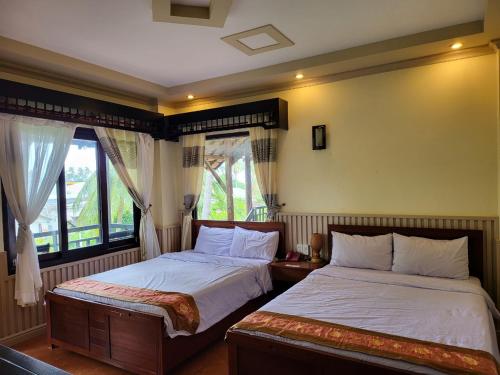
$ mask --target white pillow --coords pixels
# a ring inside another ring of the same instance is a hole
[[[452,240],[436,240],[419,237],[408,237],[394,233],[394,263],[392,267],[392,271],[400,273],[449,278],[458,279],[467,279],[469,276],[468,261],[468,238],[464,237]]]
[[[211,227],[207,227],[202,225],[199,231],[194,250],[196,252],[204,253],[208,254],[217,255],[229,256],[230,249],[233,238],[234,229]]]
[[[234,257],[252,258],[256,258],[268,260],[273,260],[277,252],[279,240],[279,232],[276,231],[272,232],[263,232],[251,230],[247,230],[240,227],[235,227],[233,239],[230,249],[230,255]]]
[[[392,265],[392,234],[388,234],[376,236],[372,236],[350,235],[332,231],[332,258],[330,264],[343,267],[364,268],[379,270],[390,270]]]

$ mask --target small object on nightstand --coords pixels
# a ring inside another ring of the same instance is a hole
[[[311,254],[312,252],[311,261],[313,263],[320,263],[324,261],[320,258],[320,252],[323,245],[323,235],[319,233],[313,233],[311,237]]]
[[[301,256],[302,255],[298,252],[290,251],[288,252],[287,252],[285,260],[287,261],[296,262],[300,260]]]

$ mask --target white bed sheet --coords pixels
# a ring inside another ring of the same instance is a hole
[[[164,254],[154,259],[138,263],[90,276],[88,279],[128,286],[164,291],[185,293],[193,296],[200,313],[200,324],[196,333],[202,332],[210,327],[249,301],[273,289],[268,266],[269,261],[257,259],[249,259],[220,256],[198,253],[191,251],[182,252]],[[175,331],[167,312],[161,307],[144,304],[121,301],[109,298],[57,288],[53,291],[61,295],[80,298],[87,300],[164,316],[168,334],[171,338],[180,335],[190,335],[185,331]]]
[[[307,278],[264,306],[260,310],[298,316],[406,337],[486,351],[499,360],[498,348],[492,315],[499,319],[498,312],[490,298],[481,287],[478,279],[458,280],[399,274],[389,271],[364,270],[332,266],[327,266],[311,273]],[[273,339],[343,355],[350,357],[425,374],[441,374],[441,372],[402,361],[392,360],[365,354],[328,348],[314,344],[272,336]],[[246,331],[247,333],[266,337],[271,335]]]

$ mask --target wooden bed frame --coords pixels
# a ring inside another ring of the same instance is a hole
[[[45,296],[47,325],[47,339],[50,348],[61,347],[138,374],[165,374],[180,363],[216,340],[222,338],[229,327],[270,300],[267,294],[252,300],[205,331],[191,336],[178,336],[172,339],[167,335],[163,317],[156,315],[60,295],[48,291]],[[196,221],[192,223],[193,247],[201,225],[229,228],[237,225],[244,228],[266,232],[275,231],[280,232],[279,252],[284,254],[284,223],[271,222],[261,223],[252,222]]]
[[[286,343],[271,339],[258,337],[240,332],[228,332],[226,337],[229,353],[229,371],[230,375],[270,374],[274,375],[279,374],[295,375],[304,374],[313,375],[326,374],[339,375],[362,374],[415,374],[411,372],[371,363],[296,345]],[[329,258],[330,256],[332,240],[331,232],[334,231],[348,234],[356,234],[370,236],[392,233],[397,233],[408,236],[417,236],[435,239],[453,239],[468,236],[469,256],[469,268],[470,274],[483,280],[483,232],[479,230],[466,230],[415,228],[360,226],[350,226],[329,224],[328,229]]]

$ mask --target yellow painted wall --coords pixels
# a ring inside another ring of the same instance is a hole
[[[497,187],[498,165],[497,159],[498,93],[498,71],[500,67],[495,54],[480,57],[396,71],[314,86],[205,105],[179,109],[159,106],[158,110],[167,114],[275,97],[281,97],[289,102],[289,132],[282,132],[279,147],[279,170],[278,181],[280,200],[286,203],[286,212],[321,212],[383,214],[490,215],[497,216],[500,191]],[[180,150],[179,143],[156,141],[156,155],[154,197],[155,224],[159,227],[170,225],[178,221],[178,214],[182,201]],[[328,131],[328,149],[323,151],[311,151],[311,125],[326,124]]]
[[[266,94],[248,98],[180,109],[178,112],[188,111],[280,96],[289,102],[289,130],[281,132],[278,160],[278,181],[280,200],[286,204],[286,212],[325,212],[379,214],[497,215],[497,115],[498,107],[496,73],[498,67],[495,54],[479,57],[401,70],[320,85]],[[328,149],[322,151],[311,151],[311,125],[326,124]]]
[[[180,181],[181,171],[181,148],[179,143],[162,140],[157,140],[155,143],[155,159],[153,189],[153,203],[152,211],[156,228],[163,228],[179,223],[179,215],[178,208],[182,201],[178,201],[182,194]],[[175,113],[175,110],[170,107],[164,106],[158,106],[157,112],[169,115]]]
[[[178,200],[182,193],[181,179],[176,177],[181,175],[181,148],[179,143],[170,142],[162,140],[155,141],[155,165],[154,173],[152,211],[156,228],[164,228],[179,222],[179,215],[178,208],[182,202]]]

